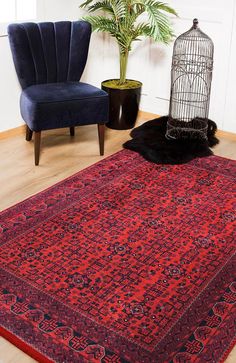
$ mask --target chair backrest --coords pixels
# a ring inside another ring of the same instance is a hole
[[[8,29],[9,41],[18,78],[22,88],[23,89],[31,85],[46,83],[73,81],[79,81],[85,66],[87,59],[89,45],[91,33],[91,25],[85,21],[77,21],[73,22],[67,21],[56,22],[9,24]]]

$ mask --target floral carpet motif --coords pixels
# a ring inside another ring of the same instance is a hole
[[[147,162],[138,154],[124,150],[88,168],[0,214],[0,333],[40,362],[81,363],[186,363],[223,362],[235,342],[236,286],[235,232],[236,220],[236,162],[215,156],[195,160],[185,165],[158,165]]]

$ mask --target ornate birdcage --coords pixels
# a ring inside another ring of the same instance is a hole
[[[169,113],[166,136],[169,139],[180,139],[187,138],[207,139],[208,120],[210,96],[212,76],[214,46],[212,40],[198,28],[198,20],[194,19],[191,29],[178,37],[174,44],[171,75],[171,89]]]

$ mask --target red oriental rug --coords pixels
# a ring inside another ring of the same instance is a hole
[[[0,214],[0,321],[2,335],[41,362],[88,363],[156,363],[223,362],[235,342],[236,261],[235,256],[236,162],[215,156],[195,160],[185,165],[158,165],[147,162],[138,154],[124,150],[7,210]]]

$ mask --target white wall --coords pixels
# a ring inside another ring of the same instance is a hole
[[[79,18],[79,14],[82,10],[79,10],[79,4],[83,2],[82,1],[72,0],[37,0],[38,8],[38,19],[42,21],[48,21],[71,20],[76,20]]]
[[[173,20],[176,36],[191,28],[193,18],[198,18],[200,23],[200,28],[212,38],[215,47],[213,76],[210,109],[210,113],[209,117],[216,121],[219,128],[227,131],[236,132],[236,104],[233,91],[236,80],[236,19],[234,14],[235,6],[235,0],[227,0],[227,6],[220,0],[200,0],[197,2],[194,0],[169,0],[168,3],[172,5],[178,12],[179,18]],[[141,109],[157,113],[164,114],[168,113],[170,88],[170,72],[171,66],[172,46],[167,46],[159,45],[149,42],[149,46],[144,50],[139,50],[140,54],[139,61],[131,60],[129,70],[132,75],[141,78],[144,83],[142,100],[141,105]]]
[[[0,131],[10,129],[19,126],[24,123],[20,115],[19,106],[20,88],[15,71],[10,50],[7,36],[0,36]],[[75,0],[38,0],[38,21],[68,20],[75,20],[79,18],[79,2]]]
[[[190,28],[193,18],[198,16],[201,29],[213,39],[215,46],[215,57],[210,112],[210,117],[216,121],[220,129],[236,133],[236,103],[234,97],[234,90],[236,78],[236,19],[235,0],[227,0],[227,7],[222,0],[198,0],[197,5],[195,0],[167,0],[179,13],[179,19],[173,19],[176,36]],[[136,44],[131,54],[128,66],[128,77],[143,81],[141,109],[159,114],[164,114],[168,112],[168,104],[170,88],[170,70],[172,50],[172,46],[157,45],[147,40]],[[0,119],[0,131],[12,128],[23,123],[19,113],[19,98],[20,90],[11,58],[7,37],[2,37],[0,41],[0,98],[1,102]],[[82,80],[100,86],[101,80],[117,77],[119,72],[118,55],[118,50],[114,40],[103,34],[93,34],[91,40],[89,58]],[[74,20],[79,18],[83,13],[79,6],[82,1],[78,0],[38,0],[38,20],[58,20],[65,19]]]
[[[19,103],[20,89],[13,64],[8,43],[8,37],[0,37],[0,100],[0,131],[5,130],[16,127],[22,124],[22,120],[20,114],[19,107]]]

